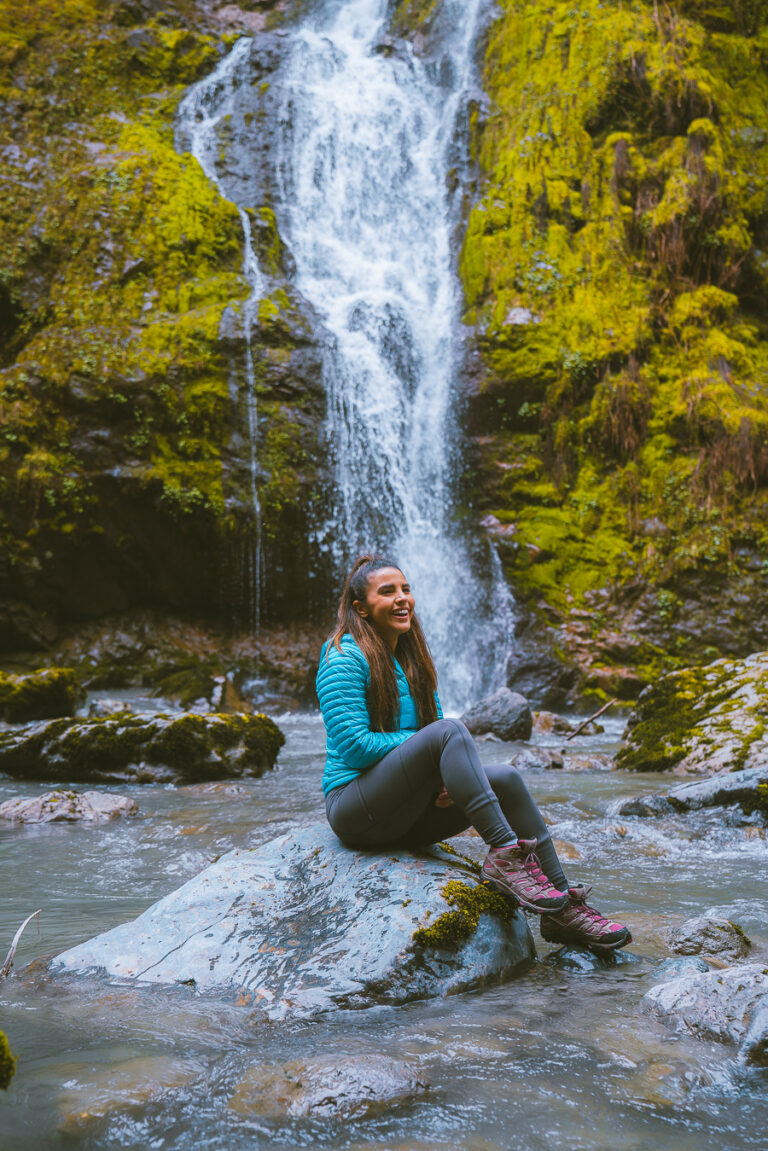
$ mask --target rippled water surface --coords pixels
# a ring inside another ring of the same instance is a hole
[[[757,830],[715,811],[692,819],[641,820],[615,817],[609,811],[616,798],[669,786],[670,780],[603,772],[529,772],[528,781],[565,848],[569,878],[594,883],[594,903],[632,925],[631,956],[605,970],[583,973],[558,966],[557,952],[539,940],[539,962],[532,971],[507,985],[433,1002],[342,1013],[311,1023],[267,1026],[243,1008],[176,990],[127,988],[98,982],[56,985],[25,965],[134,916],[234,846],[253,846],[322,817],[319,787],[323,744],[320,718],[303,714],[280,720],[288,738],[277,771],[260,780],[188,787],[140,786],[114,789],[137,798],[140,816],[105,826],[4,827],[0,834],[0,962],[17,927],[30,911],[42,907],[39,935],[32,923],[23,937],[12,978],[0,984],[0,1022],[20,1060],[13,1086],[0,1100],[0,1149],[55,1147],[209,1149],[305,1147],[414,1149],[460,1148],[699,1148],[704,1140],[721,1148],[768,1148],[768,1072],[739,1068],[730,1049],[673,1035],[638,1011],[639,999],[653,982],[653,963],[667,954],[663,936],[667,926],[714,909],[739,921],[755,941],[755,958],[768,958],[768,894],[765,887],[768,846]],[[411,1059],[430,1078],[430,1091],[420,1100],[365,1121],[271,1121],[239,1114],[228,1105],[237,1084],[253,1063],[280,1064],[300,1056],[375,1052]],[[49,789],[0,779],[0,799]],[[480,743],[485,761],[510,758],[511,745]],[[595,749],[610,748],[606,737],[575,741]]]

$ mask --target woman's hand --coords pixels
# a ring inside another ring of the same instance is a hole
[[[453,805],[453,801],[445,787],[444,786],[434,801],[434,806],[441,808],[447,807]]]

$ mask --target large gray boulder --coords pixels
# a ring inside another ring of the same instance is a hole
[[[716,916],[699,916],[686,921],[668,933],[668,942],[673,953],[680,955],[707,955],[716,956],[727,962],[734,962],[747,956],[752,946],[751,942],[741,927],[729,920]]]
[[[763,765],[768,757],[768,732],[764,720],[768,699],[768,652],[763,651],[741,660],[721,659],[707,666],[684,669],[662,676],[642,692],[628,721],[624,745],[616,756],[618,768],[643,771],[673,770],[681,774],[708,774],[725,771],[739,771]]]
[[[477,735],[491,733],[506,741],[529,739],[532,731],[533,719],[530,706],[524,696],[504,687],[471,707],[461,718],[470,732]]]
[[[643,1010],[656,1016],[679,1031],[685,1031],[697,1037],[738,1045],[740,1056],[748,1062],[763,1066],[768,1065],[768,968],[762,963],[737,964],[727,969],[686,976],[652,987],[641,1001]]]
[[[100,969],[111,977],[156,984],[190,984],[203,993],[225,993],[262,1009],[272,1018],[312,1014],[338,1007],[363,1007],[379,1003],[395,1004],[472,988],[511,977],[534,961],[535,947],[524,916],[505,897],[481,884],[476,863],[435,846],[423,855],[406,851],[362,852],[344,848],[324,823],[281,837],[258,848],[234,850],[137,918],[59,955],[52,963],[53,971],[83,973]]]
[[[682,784],[665,793],[637,797],[618,803],[613,813],[626,816],[653,816],[692,811],[714,806],[738,805],[748,812],[764,810],[768,798],[765,794],[768,784],[768,764],[762,764],[751,768],[714,776],[708,779]]]
[[[31,725],[22,729],[0,733],[0,772],[22,779],[76,782],[194,782],[243,776],[259,776],[273,767],[285,736],[268,716],[244,714],[230,715],[138,715],[123,713],[104,718],[60,719]]]

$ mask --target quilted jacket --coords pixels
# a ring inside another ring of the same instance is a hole
[[[418,711],[404,672],[395,659],[395,667],[399,698],[399,713],[396,731],[382,733],[372,731],[367,704],[367,691],[370,680],[370,670],[364,654],[350,634],[341,638],[341,651],[327,641],[323,646],[316,681],[317,693],[326,730],[326,761],[323,779],[324,794],[350,781],[380,760],[390,751],[420,729]],[[442,715],[438,700],[438,716]]]

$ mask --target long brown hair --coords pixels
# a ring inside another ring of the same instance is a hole
[[[365,601],[369,576],[382,568],[390,567],[402,570],[399,564],[387,557],[366,554],[356,560],[346,580],[338,609],[336,627],[329,640],[341,651],[341,638],[348,633],[357,643],[369,664],[370,678],[367,701],[372,730],[384,732],[394,730],[398,719],[398,694],[395,668],[392,653],[369,620],[360,616],[353,605],[355,601]],[[421,727],[437,719],[435,696],[437,677],[430,651],[418,618],[414,613],[411,618],[411,627],[398,638],[395,655],[406,676],[417,707]]]

